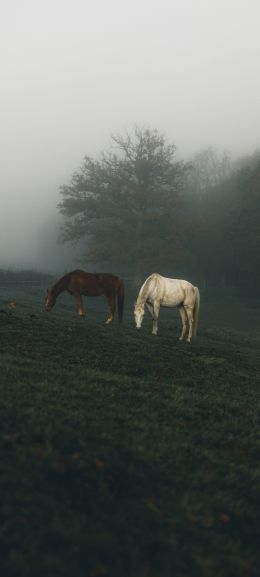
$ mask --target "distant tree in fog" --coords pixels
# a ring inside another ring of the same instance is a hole
[[[230,261],[233,265],[234,274],[235,278],[243,278],[248,280],[252,284],[256,281],[260,282],[260,154],[256,153],[243,162],[240,169],[232,180],[232,191],[230,195],[232,199],[232,207],[228,229],[229,257]]]
[[[183,223],[182,195],[188,166],[175,160],[175,146],[166,142],[165,138],[156,130],[136,128],[132,135],[112,136],[113,149],[103,154],[98,161],[86,156],[80,170],[74,174],[70,184],[61,187],[62,200],[58,208],[67,219],[61,234],[62,241],[77,242],[83,238],[87,241],[83,260],[89,263],[108,263],[138,271],[168,264],[175,264],[185,257],[185,236],[188,232]]]
[[[191,168],[189,172],[189,182],[192,189],[199,193],[204,193],[215,187],[220,185],[225,180],[230,177],[232,170],[232,164],[230,156],[228,152],[220,152],[209,146],[208,148],[196,154],[191,161]]]
[[[190,201],[189,208],[193,207],[193,213],[199,212],[202,224],[200,232],[195,236],[192,248],[193,259],[196,264],[196,268],[204,278],[231,284],[236,284],[240,282],[246,282],[253,285],[260,280],[260,153],[251,156],[236,162],[235,167],[229,177],[221,181],[217,186],[209,188],[202,194],[189,194]]]

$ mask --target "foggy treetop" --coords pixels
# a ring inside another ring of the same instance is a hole
[[[76,243],[81,240],[83,262],[88,267],[106,266],[139,275],[156,271],[175,277],[182,273],[217,282],[234,283],[244,282],[253,285],[260,280],[260,152],[234,165],[226,153],[220,154],[210,148],[194,156],[192,164],[175,160],[175,146],[167,143],[166,138],[156,130],[135,127],[133,134],[114,136],[112,141],[116,148],[102,154],[98,161],[86,156],[79,172],[74,173],[70,183],[62,186],[60,190],[62,199],[58,207],[66,219],[60,237],[64,242]]]
[[[116,0],[93,2],[82,0],[14,0],[2,3],[0,27],[1,91],[1,127],[0,142],[2,157],[0,180],[0,266],[31,267],[59,269],[69,265],[68,251],[57,247],[55,240],[60,223],[56,209],[60,183],[68,182],[84,156],[96,158],[100,150],[110,148],[110,134],[123,134],[135,125],[156,127],[176,148],[176,158],[191,161],[194,156],[211,147],[215,150],[230,152],[233,159],[246,155],[250,156],[259,148],[260,118],[259,114],[260,82],[257,63],[260,59],[260,40],[259,31],[260,5],[258,0],[220,0],[216,2],[205,0],[133,0],[129,3]]]

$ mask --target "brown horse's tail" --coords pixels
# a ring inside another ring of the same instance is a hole
[[[119,280],[119,285],[117,293],[117,302],[118,314],[119,322],[122,322],[123,317],[124,305],[124,284],[122,280],[120,278]]]

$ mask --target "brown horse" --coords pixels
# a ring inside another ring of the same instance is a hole
[[[106,324],[112,323],[114,317],[116,306],[116,296],[117,298],[117,304],[119,321],[121,322],[123,317],[124,301],[124,282],[118,277],[109,273],[90,273],[80,270],[74,270],[57,280],[51,289],[48,289],[45,299],[45,310],[50,311],[55,304],[57,296],[62,292],[66,291],[75,297],[79,317],[84,317],[84,310],[82,302],[82,295],[89,296],[96,296],[105,295],[107,299],[109,308],[109,315],[106,321]]]

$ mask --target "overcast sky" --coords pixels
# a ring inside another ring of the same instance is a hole
[[[110,146],[110,134],[131,131],[135,123],[159,129],[177,146],[178,157],[186,158],[210,145],[230,151],[236,156],[251,153],[260,146],[260,32],[260,0],[4,0],[0,0],[0,73],[1,77],[0,136],[1,160],[0,183],[0,266],[39,266],[38,239],[56,219],[60,185],[68,182],[86,154],[95,157]],[[48,255],[44,266],[48,270]]]

